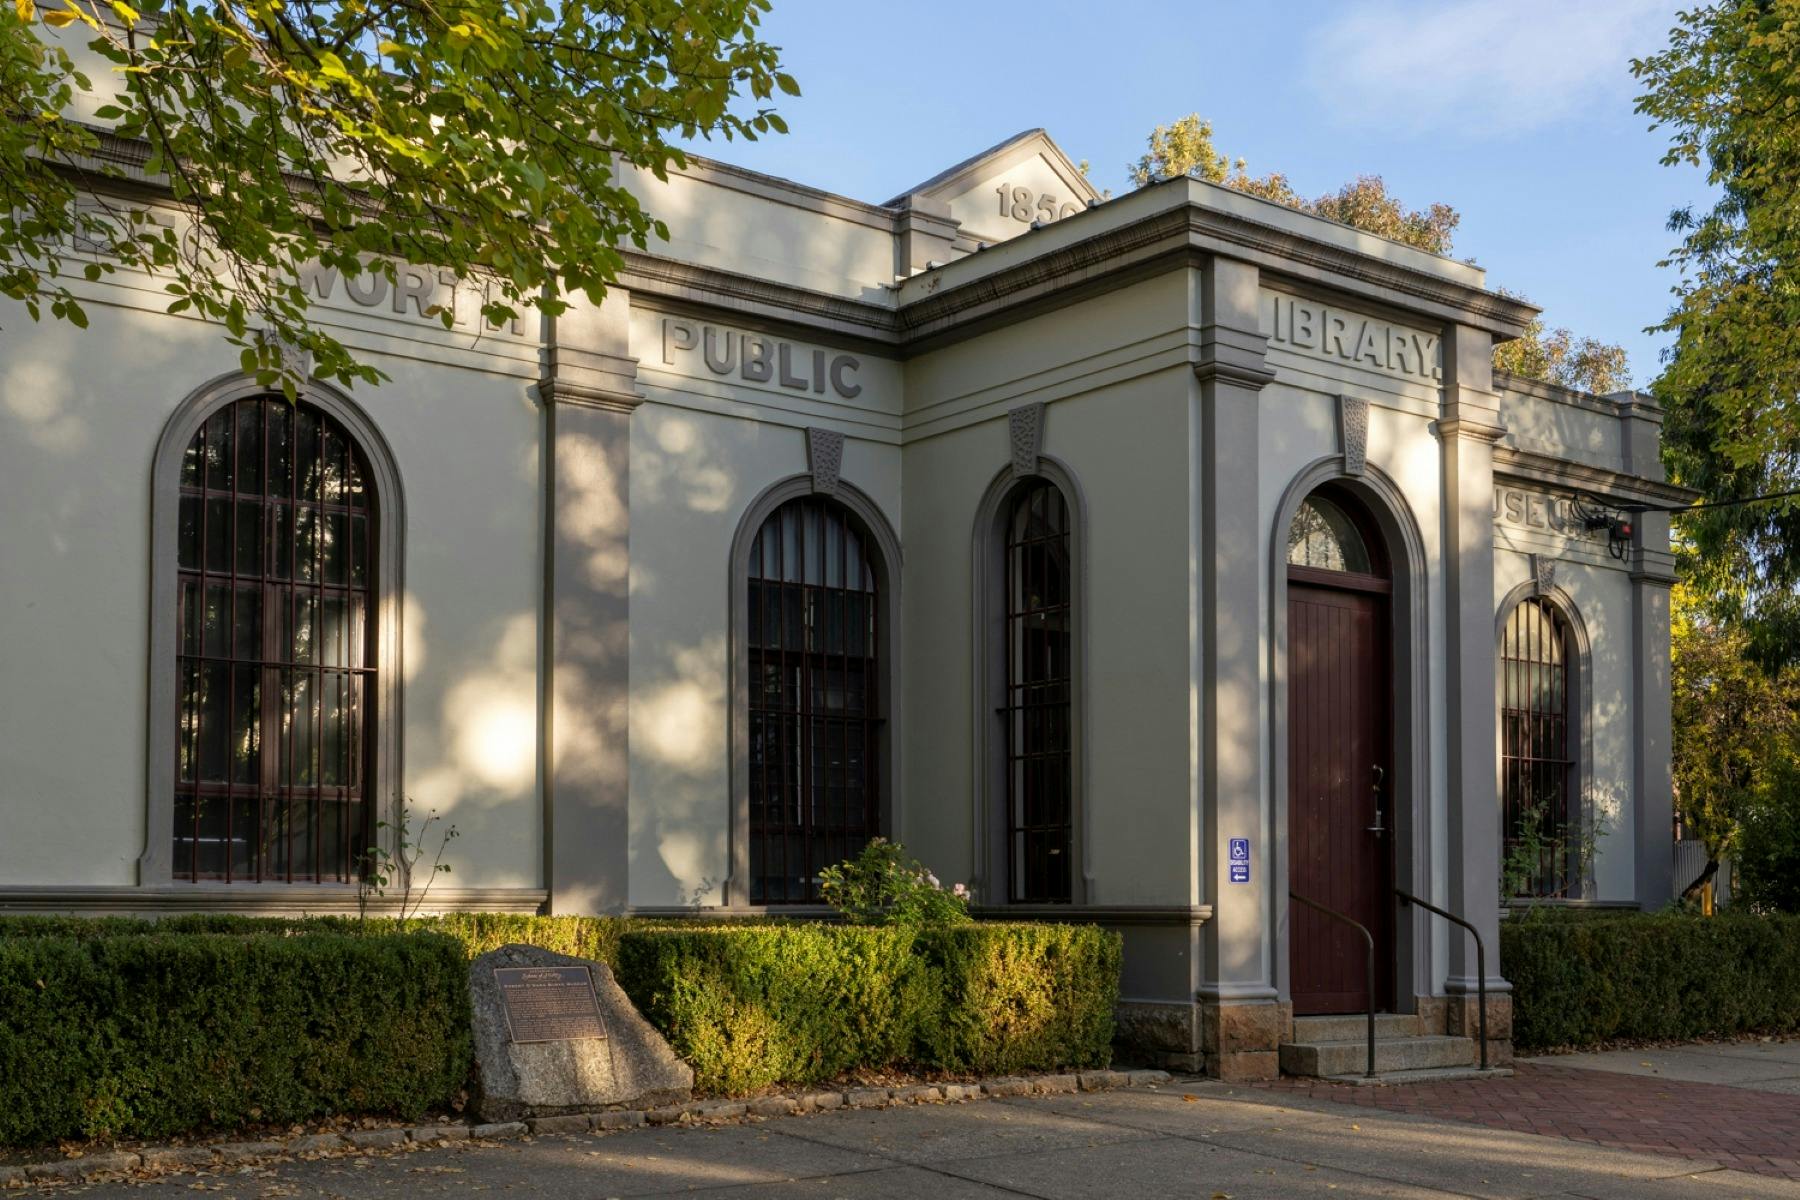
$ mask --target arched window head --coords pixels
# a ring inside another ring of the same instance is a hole
[[[1320,570],[1365,574],[1376,573],[1377,567],[1362,533],[1344,508],[1328,497],[1315,493],[1302,502],[1289,528],[1287,542],[1287,561],[1289,565]]]
[[[176,684],[174,786],[171,877],[176,880],[350,882],[358,876],[370,837],[377,663],[375,614],[379,505],[365,451],[338,421],[318,407],[268,395],[235,400],[212,412],[190,439],[180,463],[175,628],[157,631],[176,642]]]
[[[1499,651],[1503,824],[1507,886],[1518,895],[1567,896],[1580,885],[1581,857],[1576,806],[1571,802],[1576,771],[1571,706],[1573,649],[1569,623],[1556,606],[1545,598],[1529,597],[1517,603],[1502,627]]]
[[[1066,903],[1072,899],[1074,810],[1072,705],[1074,660],[1073,609],[1074,580],[1069,506],[1061,490],[1048,480],[1034,479],[1015,490],[1006,509],[1004,554],[1006,691],[1002,710],[1006,769],[1008,900],[1015,903]]]
[[[754,905],[817,902],[819,871],[858,853],[880,830],[881,607],[875,544],[852,513],[835,500],[809,495],[787,501],[767,516],[751,544],[747,566],[748,818],[749,899]]]

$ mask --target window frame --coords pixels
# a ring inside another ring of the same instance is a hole
[[[879,575],[871,559],[873,540],[847,507],[824,495],[790,498],[768,515],[753,542],[745,583],[761,595],[749,608],[759,629],[747,626],[746,656],[751,672],[746,696],[753,744],[760,717],[764,745],[762,767],[752,764],[747,779],[753,794],[746,836],[751,851],[750,902],[772,908],[821,903],[814,880],[820,870],[851,857],[882,832],[881,732],[885,720],[881,698],[881,600]],[[860,743],[860,771],[845,771],[837,789],[829,771],[819,779],[819,752],[829,752],[834,724],[839,747]],[[830,679],[835,666],[847,697],[854,665],[861,704],[856,710],[821,704],[816,679]],[[855,812],[846,804],[840,822],[820,818],[815,803],[823,795],[828,806],[834,790],[840,800],[856,797]],[[776,787],[769,787],[771,729],[780,730]],[[827,643],[831,616],[841,617],[841,644],[835,654]],[[777,700],[771,704],[766,686],[771,663],[782,680]],[[853,613],[865,630],[852,654],[848,632]],[[798,795],[801,815],[785,820],[769,813],[787,809]],[[828,581],[835,548],[841,575],[836,587]],[[854,584],[847,570],[854,541],[858,568]],[[763,801],[760,827],[754,795],[760,778]],[[801,847],[796,864],[788,849],[797,835]],[[798,563],[787,559],[789,528]],[[772,883],[780,883],[781,898],[768,895]],[[777,871],[772,849],[782,846]],[[802,895],[788,895],[797,879]],[[772,644],[767,635],[772,625],[777,627]],[[774,577],[763,570],[773,561]],[[799,645],[787,644],[797,632]]]
[[[1567,820],[1573,842],[1566,870],[1567,895],[1535,898],[1527,896],[1510,898],[1531,903],[1593,900],[1596,894],[1595,861],[1579,870],[1579,841],[1595,828],[1596,814],[1594,774],[1592,642],[1580,610],[1568,592],[1558,585],[1542,586],[1532,579],[1513,587],[1498,607],[1495,624],[1494,665],[1495,777],[1499,855],[1503,860],[1509,835],[1507,830],[1505,681],[1501,655],[1508,626],[1520,604],[1533,599],[1550,608],[1563,624],[1566,723],[1565,746],[1570,758],[1567,804]]]
[[[980,904],[1053,915],[1096,902],[1090,855],[1091,833],[1088,769],[1088,508],[1077,477],[1061,459],[1039,452],[1035,471],[1020,473],[1009,467],[995,476],[978,506],[972,536],[971,595],[975,653],[971,715],[975,806],[972,818],[974,879],[970,883]],[[1009,868],[1010,800],[1007,772],[1008,743],[1003,712],[1007,694],[1006,625],[1007,601],[1005,559],[1012,502],[1021,489],[1046,481],[1060,491],[1068,512],[1070,556],[1071,666],[1070,708],[1071,806],[1070,888],[1067,902],[1013,902]]]
[[[237,372],[202,385],[177,405],[163,426],[151,463],[149,597],[144,848],[137,862],[137,886],[179,890],[184,894],[206,892],[354,890],[355,882],[185,880],[175,878],[173,829],[177,746],[178,679],[180,470],[188,446],[208,417],[235,402],[270,395],[270,389]],[[374,723],[365,748],[373,760],[367,789],[370,826],[389,825],[370,841],[395,853],[399,833],[391,827],[400,809],[403,713],[402,626],[406,514],[404,492],[390,447],[364,411],[341,392],[315,380],[301,386],[297,399],[326,413],[356,442],[365,459],[378,506],[373,541],[376,565],[372,589],[369,636],[375,637]]]
[[[772,912],[790,915],[829,911],[817,903],[754,904],[750,898],[748,565],[750,551],[766,520],[789,500],[819,494],[840,503],[861,526],[877,589],[877,710],[871,715],[878,725],[879,834],[901,841],[901,711],[898,702],[901,674],[899,628],[902,582],[902,543],[879,505],[857,486],[839,477],[830,488],[817,487],[812,474],[797,474],[768,486],[745,507],[734,536],[728,565],[729,623],[729,871],[720,889],[720,906],[737,911]]]

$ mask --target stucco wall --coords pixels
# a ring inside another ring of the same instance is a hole
[[[1571,616],[1583,626],[1590,649],[1587,672],[1572,715],[1577,722],[1578,755],[1585,755],[1576,775],[1597,825],[1593,869],[1594,891],[1583,898],[1605,901],[1635,900],[1633,821],[1632,698],[1637,663],[1632,622],[1632,585],[1627,572],[1589,542],[1529,535],[1503,526],[1496,529],[1495,587],[1497,616],[1503,601],[1532,578],[1531,552],[1555,557],[1556,603],[1574,608]]]
[[[985,771],[974,760],[976,646],[971,578],[976,510],[986,488],[1011,463],[1005,412],[1022,403],[1045,402],[1044,449],[1072,474],[1086,500],[1086,796],[1091,902],[1105,904],[1193,904],[1190,830],[1192,815],[1189,536],[1187,310],[1182,276],[1172,273],[1042,317],[1031,327],[998,330],[908,362],[909,433],[903,456],[908,513],[906,809],[904,835],[925,861],[960,878],[987,873],[974,859],[974,805]],[[989,897],[1003,897],[1004,881],[989,881]]]
[[[632,315],[633,354],[640,359],[640,388],[648,398],[631,417],[630,902],[637,906],[718,905],[730,870],[729,621],[732,542],[748,507],[767,487],[808,470],[805,429],[810,425],[848,433],[840,476],[872,497],[902,538],[899,449],[886,441],[898,423],[899,366],[859,353],[861,393],[852,398],[817,398],[719,381],[687,358],[666,364],[661,347],[663,313],[645,310]]]
[[[144,310],[143,294],[127,287],[92,289],[86,333],[56,322],[34,327],[16,307],[0,313],[8,338],[0,386],[0,616],[0,784],[7,834],[0,838],[0,882],[131,884],[144,838],[151,461],[165,420],[190,391],[236,367],[236,357],[214,328]],[[405,793],[419,809],[438,808],[463,831],[449,858],[457,886],[534,886],[540,882],[540,807],[537,799],[538,419],[521,378],[503,372],[428,365],[429,349],[365,336],[375,363],[394,376],[389,384],[355,393],[392,448],[407,501],[404,684]]]

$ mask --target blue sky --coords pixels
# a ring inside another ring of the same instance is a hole
[[[1416,208],[1440,199],[1462,212],[1454,253],[1487,267],[1490,283],[1527,294],[1553,324],[1626,345],[1638,384],[1652,380],[1663,340],[1642,332],[1668,310],[1671,273],[1654,265],[1673,244],[1664,224],[1671,208],[1708,199],[1701,172],[1659,165],[1667,139],[1631,111],[1637,90],[1627,61],[1663,46],[1678,5],[1651,0],[1340,0],[1336,3],[1101,0],[1083,4],[838,0],[777,0],[764,28],[804,91],[781,105],[792,132],[761,143],[699,144],[702,154],[876,203],[1018,130],[1043,125],[1074,160],[1089,159],[1096,184],[1119,191],[1152,126],[1195,111],[1212,121],[1220,150],[1247,159],[1252,173],[1283,170],[1304,195],[1320,194],[1363,172],[1381,174],[1399,198]]]

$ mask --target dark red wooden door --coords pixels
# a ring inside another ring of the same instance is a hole
[[[1379,799],[1375,784],[1390,776],[1387,596],[1376,592],[1317,586],[1290,580],[1288,589],[1289,743],[1288,806],[1289,882],[1291,890],[1357,920],[1370,930],[1376,941],[1376,1008],[1393,1008],[1392,903],[1392,822],[1384,787]],[[1299,904],[1289,904],[1290,988],[1295,1014],[1357,1012],[1367,1007],[1365,942],[1355,930]],[[1379,803],[1386,833],[1373,833]]]

